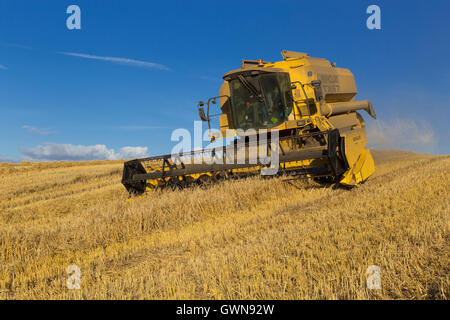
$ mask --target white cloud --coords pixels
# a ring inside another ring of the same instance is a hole
[[[417,121],[410,119],[394,119],[390,121],[377,120],[367,127],[368,145],[369,147],[379,149],[395,149],[410,150],[420,152],[427,152],[431,153],[436,151],[438,141],[433,128],[423,120]]]
[[[20,161],[20,160],[16,158],[14,158],[6,157],[1,154],[0,155],[0,164],[1,162],[16,163]]]
[[[24,156],[25,160],[34,161],[60,161],[64,160],[71,161],[100,160],[110,160],[125,159],[147,157],[148,155],[148,147],[135,147],[127,146],[119,149],[117,153],[114,149],[109,149],[104,145],[93,145],[89,146],[81,145],[46,143],[33,148],[28,148],[22,147],[20,150]]]
[[[28,50],[32,50],[33,49],[29,46],[13,43],[1,43],[2,46],[17,48]]]
[[[116,155],[115,158],[118,159],[124,159],[137,158],[148,157],[148,148],[146,147],[142,147],[136,146],[138,147],[125,146],[127,147],[122,147]]]
[[[28,130],[29,132],[41,135],[48,135],[54,133],[50,130],[46,129],[42,129],[31,126],[25,125],[23,125],[22,128]]]
[[[0,69],[7,70],[5,69],[9,69],[5,66],[0,64]]]
[[[137,60],[127,58],[100,56],[93,55],[80,53],[66,52],[59,52],[59,54],[89,59],[100,60],[116,63],[129,65],[146,68],[157,69],[161,70],[170,71],[171,69],[164,65],[156,63]]]

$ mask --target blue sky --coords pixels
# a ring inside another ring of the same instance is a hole
[[[359,91],[357,98],[371,100],[380,120],[372,121],[364,114],[373,146],[383,148],[399,148],[443,154],[450,154],[448,122],[450,94],[450,31],[448,17],[450,6],[446,1],[411,2],[402,1],[157,1],[43,0],[39,1],[0,0],[0,160],[18,160],[47,152],[63,152],[67,145],[92,147],[88,151],[89,157],[102,157],[107,153],[111,158],[136,155],[125,147],[147,147],[149,155],[168,153],[176,143],[170,140],[172,130],[180,127],[190,129],[197,118],[196,103],[218,94],[222,74],[239,67],[242,58],[280,61],[282,49],[305,52],[337,62],[337,66],[348,68],[354,73]],[[366,26],[366,7],[376,3],[381,9],[381,30],[369,30]],[[67,6],[75,4],[81,8],[81,30],[67,30]],[[136,156],[145,153],[143,149],[137,149]],[[105,145],[101,151],[94,145]]]

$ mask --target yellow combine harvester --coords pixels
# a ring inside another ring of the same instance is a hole
[[[260,60],[243,60],[240,69],[226,73],[218,96],[210,98],[207,103],[200,102],[198,108],[200,119],[207,122],[209,129],[212,116],[219,116],[222,137],[238,137],[226,146],[128,161],[124,165],[122,183],[131,194],[139,194],[156,187],[183,187],[208,181],[259,174],[270,167],[278,175],[283,174],[310,178],[320,182],[336,183],[348,186],[353,186],[365,181],[374,171],[374,161],[366,145],[365,122],[357,110],[364,110],[372,117],[377,118],[370,101],[354,101],[357,90],[353,74],[347,69],[339,68],[325,59],[311,57],[305,53],[282,51],[283,60],[273,63]],[[252,150],[262,151],[271,156],[272,161],[269,165],[266,158],[258,160],[250,156]],[[215,104],[220,99],[220,114],[210,115],[210,104]]]

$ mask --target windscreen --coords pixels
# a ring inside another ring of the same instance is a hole
[[[288,116],[292,109],[292,102],[287,98],[290,93],[290,82],[288,73],[266,73],[247,76],[240,75],[230,81],[231,96],[233,113],[236,128],[240,128],[246,130],[251,128],[258,129],[272,128],[287,120]]]

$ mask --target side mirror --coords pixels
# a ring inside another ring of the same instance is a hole
[[[321,85],[321,80],[315,80],[311,82],[311,84],[313,87],[314,91],[317,101],[321,102],[323,98],[323,93]]]
[[[320,87],[321,83],[321,80],[313,80],[312,82],[311,80],[311,85],[314,87]]]
[[[203,107],[199,107],[198,110],[199,116],[202,121],[207,121],[209,120],[208,117],[206,117]]]

